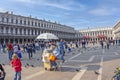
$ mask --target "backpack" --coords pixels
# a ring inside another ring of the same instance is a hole
[[[49,57],[49,60],[52,61],[56,61],[56,56],[53,54],[52,53]]]

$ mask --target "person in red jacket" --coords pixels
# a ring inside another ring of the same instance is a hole
[[[15,75],[14,80],[20,80],[21,80],[21,76],[22,66],[21,61],[18,57],[17,54],[13,54],[12,57],[11,64],[15,71]],[[17,79],[17,78],[18,78],[19,79]]]
[[[8,53],[9,59],[11,62],[12,58],[13,51],[13,47],[12,43],[9,43],[7,47],[8,47]]]

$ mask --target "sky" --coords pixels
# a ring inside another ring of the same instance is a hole
[[[78,30],[79,29],[97,28],[102,27],[113,27],[119,20],[120,22],[120,0],[0,0],[0,12],[11,11],[13,11],[14,14],[26,16],[32,15],[33,18],[37,17],[39,19],[44,19],[48,21],[49,19],[51,22],[55,22],[72,27],[73,27]]]

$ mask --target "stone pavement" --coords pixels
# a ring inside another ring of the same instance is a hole
[[[118,67],[120,66],[119,61],[120,63],[120,47],[112,47],[108,50],[99,48],[95,47],[97,48],[90,48],[86,50],[82,49],[80,49],[80,52],[78,49],[73,51],[74,52],[68,53],[66,54],[65,59],[66,59],[65,63],[63,63],[62,67],[62,71],[45,71],[43,67],[42,61],[41,60],[41,56],[39,52],[35,54],[34,53],[34,58],[30,60],[28,60],[27,55],[25,52],[23,55],[23,60],[22,58],[23,67],[22,76],[22,80],[111,80],[111,79],[114,74],[114,70]],[[12,67],[10,66],[8,61],[7,58],[7,54],[0,54],[0,63],[5,63],[6,65],[4,66],[5,70],[7,73],[6,80],[13,80],[14,74]],[[31,66],[27,66],[26,68],[26,64],[28,64]],[[98,74],[95,73],[97,72]]]

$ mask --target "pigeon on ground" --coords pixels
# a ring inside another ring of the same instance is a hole
[[[76,53],[71,53],[74,54]]]
[[[29,66],[28,62],[26,65]]]
[[[81,69],[76,69],[76,72],[79,72],[80,70]]]
[[[41,60],[39,59],[38,57],[37,61]]]
[[[97,75],[100,75],[100,73],[96,71],[93,72]]]
[[[34,65],[31,65],[31,67],[34,67]]]
[[[25,67],[27,67],[26,64]]]

